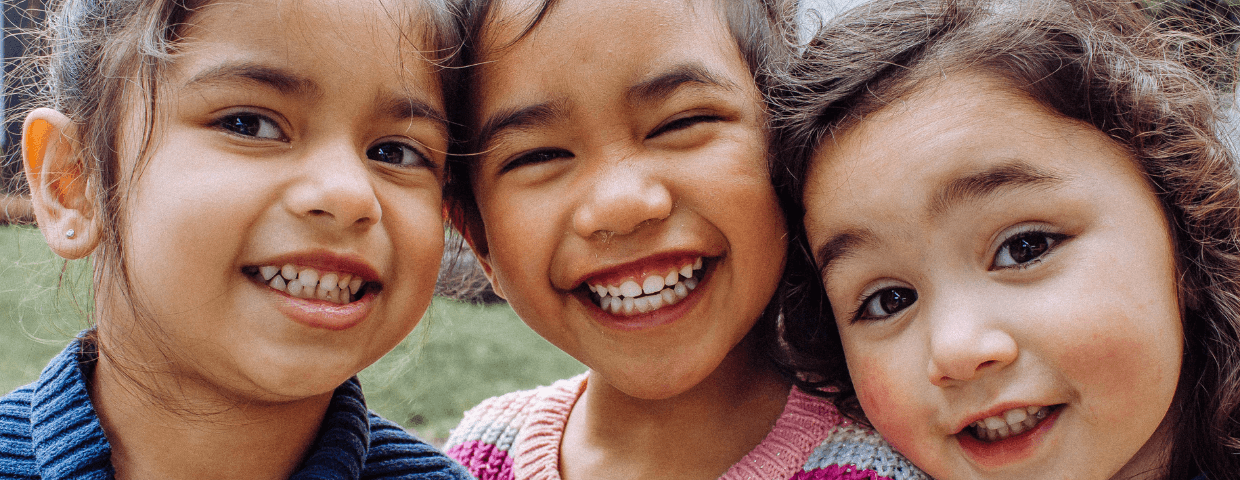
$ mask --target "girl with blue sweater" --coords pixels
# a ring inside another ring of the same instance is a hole
[[[439,55],[457,43],[442,4],[423,2],[319,0],[224,2],[67,0],[52,6],[45,33],[43,107],[28,112],[23,131],[23,161],[40,227],[51,250],[67,259],[90,257],[94,267],[93,328],[87,330],[50,363],[38,380],[0,399],[0,478],[469,478],[467,473],[434,449],[366,409],[355,374],[390,350],[413,328],[429,304],[443,246],[441,190],[447,140],[444,88],[452,83]]]

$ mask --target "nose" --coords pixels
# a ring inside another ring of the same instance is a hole
[[[585,238],[598,237],[607,238],[613,234],[624,235],[632,233],[644,225],[665,219],[671,214],[674,202],[671,193],[663,181],[642,166],[624,162],[601,166],[590,183],[584,198],[575,210],[572,220],[576,234]]]
[[[298,217],[309,220],[323,227],[341,229],[365,227],[375,224],[381,219],[381,207],[376,195],[365,156],[348,142],[343,141],[317,148],[301,161],[299,168],[303,169],[299,180],[287,193],[286,204],[291,213]]]
[[[938,308],[923,304],[923,310],[930,328],[928,376],[932,384],[943,387],[973,380],[989,372],[1000,370],[1016,360],[1019,350],[1015,340],[1006,329],[998,315],[988,310],[984,304],[970,301],[967,297],[957,297],[946,302]]]

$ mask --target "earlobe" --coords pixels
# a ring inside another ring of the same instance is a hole
[[[91,253],[99,242],[100,232],[94,194],[94,185],[80,161],[79,150],[76,146],[75,130],[70,119],[59,111],[41,108],[30,112],[23,126],[22,155],[25,174],[31,189],[31,198],[38,224],[50,248],[59,255],[67,259],[81,258]]]

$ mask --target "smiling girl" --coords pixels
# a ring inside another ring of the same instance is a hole
[[[1240,250],[1240,200],[1235,153],[1224,147],[1217,129],[1220,112],[1211,84],[1234,85],[1235,55],[1214,55],[1209,42],[1181,32],[1159,32],[1141,11],[1123,3],[1082,1],[994,2],[881,0],[835,20],[819,32],[799,65],[782,82],[778,185],[792,205],[805,262],[790,262],[821,297],[826,325],[809,315],[789,315],[784,336],[805,387],[816,389],[873,426],[901,452],[935,478],[1232,479],[1240,472]],[[1220,77],[1208,80],[1175,60],[1180,51],[1219,63]]]
[[[24,124],[23,157],[41,232],[54,252],[67,259],[91,257],[94,267],[94,328],[86,331],[54,359],[37,380],[0,400],[0,478],[468,478],[458,465],[366,409],[355,374],[387,352],[414,327],[430,301],[443,245],[441,189],[447,141],[443,92],[447,72],[430,60],[458,43],[436,3],[315,0],[231,2],[69,1],[56,5],[48,23],[47,107],[31,111]]]
[[[787,243],[783,218],[768,176],[767,114],[756,76],[783,51],[778,2],[696,0],[595,2],[584,0],[537,1],[476,1],[467,16],[468,107],[459,111],[470,133],[453,176],[455,221],[471,242],[496,289],[533,330],[589,367],[589,373],[545,387],[490,399],[469,411],[448,441],[447,450],[481,479],[787,479],[924,477],[869,430],[843,421],[828,402],[791,387],[765,352],[774,342],[777,314],[769,305],[780,281]]]

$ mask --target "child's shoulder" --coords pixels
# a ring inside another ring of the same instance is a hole
[[[19,478],[32,472],[35,461],[32,445],[31,412],[31,400],[34,384],[29,384],[0,397],[0,478]]]
[[[928,476],[899,454],[874,430],[844,417],[832,403],[824,398],[808,394],[794,387],[790,392],[782,414],[766,438],[723,476],[721,480],[764,478],[796,479],[859,478],[886,480],[929,480]]]
[[[902,455],[897,452],[872,428],[847,420],[835,427],[826,439],[817,445],[804,465],[802,470],[814,478],[853,478],[858,474],[862,474],[861,478],[876,478],[898,480],[929,480],[930,478]]]
[[[527,437],[535,430],[546,430],[558,446],[558,434],[562,434],[563,426],[572,407],[583,391],[587,375],[583,374],[534,389],[514,392],[487,399],[466,412],[462,420],[452,432],[444,448],[448,455],[465,465],[472,473],[480,478],[512,478],[513,455],[511,450],[520,433]]]
[[[370,442],[365,469],[367,479],[403,478],[415,478],[431,480],[462,480],[473,478],[463,468],[433,446],[422,441],[397,424],[380,416],[373,411],[369,411]]]

